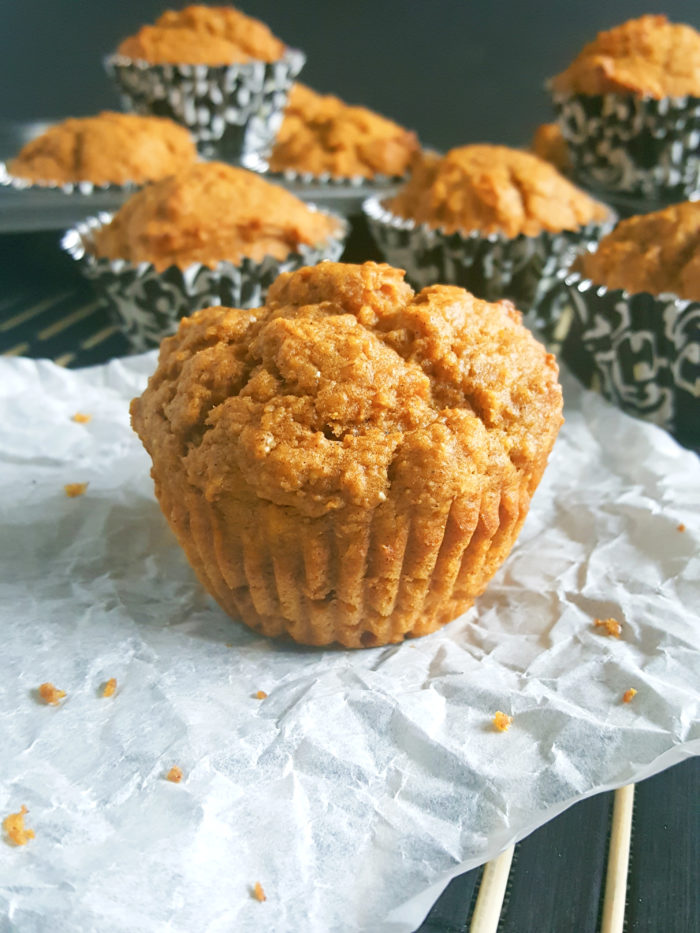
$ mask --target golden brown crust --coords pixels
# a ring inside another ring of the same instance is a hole
[[[532,153],[555,167],[559,172],[566,173],[572,169],[568,147],[559,127],[556,123],[547,123],[541,125],[536,129],[531,146]]]
[[[441,227],[447,232],[476,230],[485,234],[501,233],[510,238],[522,234],[533,236],[545,231],[575,230],[592,221],[602,220],[609,215],[608,209],[574,186],[545,161],[532,154],[502,146],[471,145],[449,151],[444,157],[429,154],[424,157],[405,186],[388,205],[395,214],[434,227]]]
[[[140,183],[165,177],[194,162],[196,155],[195,146],[187,130],[168,119],[105,111],[94,117],[70,118],[52,127],[25,145],[8,167],[11,174],[37,182],[70,183],[89,181],[95,184],[124,184],[128,182]]]
[[[159,366],[143,396],[132,403],[132,423],[152,457],[156,491],[164,512],[203,583],[228,612],[265,634],[287,634],[304,643],[325,644],[335,640],[351,647],[381,644],[432,631],[467,608],[508,553],[522,522],[561,422],[561,395],[555,362],[520,323],[520,315],[507,301],[492,306],[453,286],[432,286],[415,295],[400,271],[384,265],[325,263],[277,277],[263,308],[246,311],[210,307],[183,321],[177,334],[162,343]]]
[[[700,33],[689,25],[670,23],[665,15],[645,15],[598,34],[596,39],[586,45],[571,65],[551,80],[552,89],[560,93],[595,95],[610,93],[651,97],[659,99],[666,97],[700,96]]]
[[[625,289],[630,292],[671,293],[688,300],[700,301],[700,202],[684,202],[653,213],[629,218],[619,223],[615,229],[601,240],[596,251],[582,255],[575,266],[586,278],[612,289]]]
[[[119,55],[156,64],[201,64],[215,66],[259,60],[270,62],[279,60],[285,52],[285,45],[274,36],[265,24],[231,7],[212,7],[193,5],[178,11],[165,11],[154,24],[142,27],[138,33],[123,40],[117,50]]]
[[[98,256],[127,260],[134,263],[149,262],[161,270],[173,264],[183,268],[195,262],[213,266],[223,260],[238,264],[244,256],[261,261],[267,254],[282,260],[302,244],[319,244],[338,233],[338,222],[324,214],[310,210],[304,203],[280,187],[269,183],[256,174],[221,163],[195,163],[180,173],[137,192],[119,210],[110,224],[99,231],[95,239],[95,251]]]
[[[397,176],[406,174],[419,148],[417,137],[397,124],[363,107],[348,105],[334,96],[318,94],[302,84],[296,83],[292,89],[285,115],[270,158],[270,167],[274,172],[287,169],[319,175],[327,172],[336,177],[372,177],[378,174]]]

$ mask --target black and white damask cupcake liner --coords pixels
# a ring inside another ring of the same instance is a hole
[[[79,263],[82,273],[93,281],[97,294],[115,322],[125,334],[136,353],[159,345],[163,338],[175,332],[181,319],[202,308],[217,305],[238,308],[252,308],[262,305],[268,288],[280,273],[315,264],[323,260],[337,260],[342,253],[348,230],[347,223],[339,216],[330,214],[339,224],[338,235],[314,246],[303,245],[282,260],[267,255],[261,262],[244,257],[241,263],[220,262],[214,269],[196,262],[183,269],[173,265],[159,272],[149,263],[134,264],[124,260],[113,260],[96,256],[94,252],[95,235],[99,229],[111,222],[112,214],[102,213],[67,231],[61,242],[62,248]]]
[[[553,99],[559,125],[568,147],[573,167],[573,176],[578,184],[602,192],[612,192],[670,203],[700,196],[700,97],[691,97],[658,99],[613,94],[593,95],[568,95],[554,93]]]
[[[287,49],[282,58],[274,62],[257,61],[220,66],[156,64],[131,59],[115,54],[105,59],[105,68],[119,88],[125,108],[139,113],[167,117],[186,127],[194,138],[201,156],[231,161],[239,159],[246,152],[267,153],[281,125],[290,87],[305,63],[305,55],[299,50]]]
[[[480,298],[491,301],[509,298],[521,311],[530,312],[534,324],[545,330],[551,322],[539,313],[540,297],[549,290],[559,269],[568,268],[576,253],[595,243],[613,227],[616,219],[612,211],[605,221],[592,222],[574,231],[544,232],[536,236],[519,235],[511,239],[497,233],[485,235],[478,231],[450,233],[392,214],[378,198],[368,198],[362,206],[372,235],[379,249],[390,264],[405,269],[407,278],[418,289],[434,283],[452,284],[464,287]]]
[[[700,443],[700,302],[681,299],[671,294],[654,296],[596,285],[576,272],[561,273],[559,288],[551,291],[547,299],[557,305],[557,313],[570,317],[570,325],[561,350],[562,357],[585,385],[595,388],[625,411],[666,428],[686,444],[697,447]]]

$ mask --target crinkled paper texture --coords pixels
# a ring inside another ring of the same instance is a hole
[[[660,429],[634,420],[566,379],[567,419],[515,550],[472,611],[436,634],[398,646],[355,652],[307,649],[265,640],[224,615],[197,583],[154,500],[147,457],[128,425],[127,401],[141,390],[155,360],[151,354],[83,371],[66,371],[44,361],[0,360],[0,516],[2,652],[0,695],[0,817],[28,806],[27,823],[37,834],[23,849],[0,843],[0,928],[30,933],[193,931],[365,931],[413,931],[451,877],[485,861],[582,797],[650,775],[700,750],[697,715],[700,506],[699,462]],[[37,703],[35,690],[48,680],[68,693],[58,708]],[[621,640],[605,637],[591,623],[612,616],[624,622]],[[509,732],[497,733],[490,723],[496,709],[515,717]],[[72,482],[88,482],[85,495],[69,499],[62,488]],[[115,676],[117,695],[102,699],[99,686]],[[184,770],[179,786],[163,779],[172,764]],[[268,898],[260,905],[249,891],[259,880]],[[88,425],[70,420],[77,411],[93,415]],[[629,686],[639,691],[630,704],[620,702]]]

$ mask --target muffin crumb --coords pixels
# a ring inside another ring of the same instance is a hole
[[[268,697],[268,695],[265,691],[261,690],[258,690],[255,694],[255,698],[260,700],[264,699]]]
[[[677,527],[677,531],[681,532],[685,532],[686,528],[685,524],[683,523],[679,523]]]
[[[40,685],[38,689],[38,693],[43,702],[49,705],[58,705],[60,700],[66,696],[66,692],[59,689],[49,682],[45,682]]]
[[[85,424],[89,423],[92,419],[92,415],[85,413],[77,412],[72,416],[71,420],[77,423],[81,424]]]
[[[507,731],[512,723],[513,717],[508,715],[501,711],[497,711],[493,718],[493,724],[496,731],[501,732]]]
[[[8,815],[3,821],[2,826],[7,838],[8,843],[15,846],[20,846],[25,845],[31,839],[35,838],[35,834],[33,830],[24,826],[24,818],[28,811],[26,806],[23,804],[19,812]]]
[[[177,766],[173,766],[169,771],[166,776],[166,780],[175,783],[180,783],[182,779],[183,775],[182,769]]]
[[[66,496],[70,498],[73,498],[81,496],[85,493],[88,487],[88,482],[82,483],[73,483],[65,484],[64,488]]]
[[[102,697],[112,697],[116,691],[117,683],[116,678],[110,678],[104,685],[102,692]]]
[[[262,903],[267,899],[266,895],[259,881],[256,881],[254,886],[252,890],[252,894],[253,898]]]
[[[621,623],[614,618],[602,619],[595,618],[594,623],[594,627],[604,629],[603,634],[620,639],[622,628]]]
[[[622,699],[624,703],[630,703],[631,701],[637,693],[637,690],[634,688],[628,688],[623,695]]]

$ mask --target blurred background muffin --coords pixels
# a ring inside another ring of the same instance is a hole
[[[557,123],[546,123],[538,126],[533,136],[530,147],[532,153],[553,165],[561,174],[567,174],[571,171],[572,167],[567,144]]]
[[[194,162],[197,151],[188,131],[168,119],[105,111],[94,117],[70,118],[51,127],[25,145],[7,167],[12,176],[26,179],[36,184],[62,184],[88,181],[96,185],[142,183],[163,178]]]
[[[337,259],[342,251],[346,228],[345,221],[309,206],[286,191],[249,172],[222,163],[211,162],[195,164],[134,194],[113,217],[102,215],[67,233],[63,245],[93,280],[136,349],[158,343],[164,334],[173,332],[180,317],[207,305],[226,303],[248,308],[262,302],[267,286],[282,271],[313,263],[325,258]]]
[[[162,344],[159,365],[142,397],[132,402],[132,423],[152,458],[156,493],[165,515],[201,581],[226,611],[264,635],[290,637],[303,644],[372,647],[430,633],[468,609],[508,554],[521,527],[560,426],[562,401],[555,360],[535,341],[510,304],[488,305],[459,288],[437,285],[415,295],[399,270],[369,262],[360,266],[324,263],[280,276],[270,289],[265,307],[248,312],[211,307],[183,321],[177,334]]]

